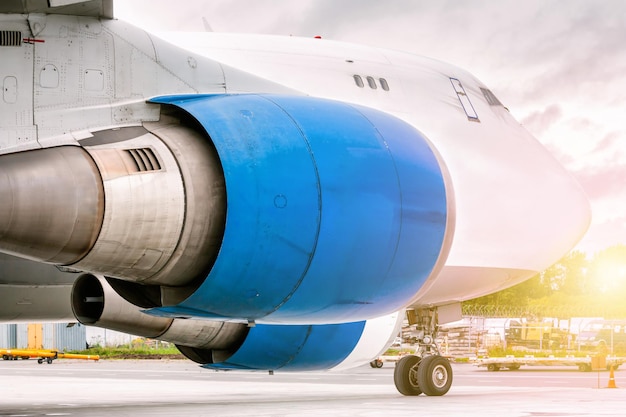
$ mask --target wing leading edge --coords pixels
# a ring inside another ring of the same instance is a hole
[[[37,13],[56,14],[99,17],[113,19],[113,0],[91,0],[87,1],[73,0],[3,0],[0,4],[0,13],[16,13],[20,14]]]

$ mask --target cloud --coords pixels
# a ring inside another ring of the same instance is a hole
[[[558,104],[552,104],[543,110],[536,111],[523,118],[521,122],[528,130],[538,135],[540,135],[562,119],[563,115],[563,112],[561,108]]]
[[[626,139],[622,133],[623,132],[611,131],[600,140],[597,144],[594,150],[595,153],[603,153],[623,150]]]
[[[599,251],[618,244],[624,244],[624,230],[626,230],[626,215],[619,215],[619,212],[618,215],[604,221],[595,221],[595,220],[588,232],[582,240],[577,246],[576,249],[591,253]]]
[[[575,173],[576,177],[588,195],[592,200],[597,199],[604,198],[608,196],[624,196],[622,201],[626,202],[626,164],[622,163],[614,163],[586,169]],[[622,206],[622,210],[626,215],[626,206]]]
[[[568,1],[568,8],[563,8],[561,2],[545,2],[550,6],[543,9],[545,16],[533,25],[535,47],[525,49],[525,60],[537,62],[537,76],[527,84],[526,96],[534,98],[557,94],[563,99],[567,100],[583,95],[602,100],[607,89],[614,88],[613,82],[624,84],[623,74],[626,70],[626,54],[616,52],[623,50],[623,41],[626,37],[626,25],[623,25],[623,16],[626,11],[626,3],[608,1],[599,3]]]

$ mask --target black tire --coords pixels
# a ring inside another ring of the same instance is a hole
[[[3,355],[2,358],[4,360],[9,360],[9,356],[7,355]]]
[[[383,366],[383,361],[379,359],[376,359],[370,362],[370,367],[373,368],[382,368]]]
[[[499,371],[500,369],[500,367],[496,364],[490,364],[487,366],[487,370],[490,371]]]
[[[51,358],[47,358],[46,360],[48,364],[52,364],[53,363],[53,359]]]
[[[44,360],[45,359],[40,358],[37,360],[38,364],[42,364]]]
[[[508,369],[512,371],[516,371],[520,369],[520,365],[518,364],[514,364],[508,367]]]
[[[418,384],[424,394],[431,396],[441,396],[446,394],[452,385],[453,375],[451,366],[448,360],[438,355],[431,355],[423,358],[418,369]]]
[[[413,355],[409,355],[400,359],[396,364],[394,372],[394,382],[397,389],[402,395],[411,396],[419,396],[422,392],[418,383],[418,374],[420,366],[420,358]]]

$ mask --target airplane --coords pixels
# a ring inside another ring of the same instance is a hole
[[[276,371],[337,370],[369,363],[393,342],[405,318],[418,334],[419,352],[399,360],[394,372],[394,385],[402,395],[445,395],[453,383],[452,369],[435,345],[438,325],[461,318],[461,302],[515,285],[548,267],[575,246],[590,225],[590,206],[578,183],[515,118],[484,83],[456,66],[407,53],[315,38],[200,33],[152,34],[114,18],[112,0],[11,0],[0,3],[0,79],[3,83],[0,118],[0,322],[69,320],[175,343],[185,356],[207,368]]]

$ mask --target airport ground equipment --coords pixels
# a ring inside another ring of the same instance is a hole
[[[577,366],[579,370],[587,372],[598,368],[597,363],[602,363],[601,357],[594,357],[590,356],[580,357],[571,356],[561,357],[550,356],[546,357],[536,357],[533,355],[527,355],[523,357],[516,357],[509,355],[505,357],[478,358],[473,364],[478,367],[486,367],[488,371],[498,371],[502,369],[515,370],[519,370],[522,365],[535,366]],[[610,371],[611,367],[615,370],[626,361],[626,358],[611,356],[607,356],[602,367]]]
[[[90,360],[99,361],[99,355],[87,355],[66,353],[53,350],[35,349],[0,349],[0,354],[3,360],[11,360],[37,358],[38,363],[41,364],[44,362],[50,364],[57,359],[73,359]]]

